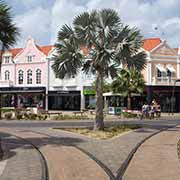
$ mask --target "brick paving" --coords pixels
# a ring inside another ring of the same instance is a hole
[[[0,133],[0,136],[2,140],[2,145],[4,152],[4,157],[0,164],[2,170],[0,175],[0,179],[3,180],[42,180],[43,176],[43,172],[40,155],[39,154],[31,145],[26,143],[20,139],[17,139],[17,138],[6,133]]]
[[[76,146],[77,147],[84,151],[94,159],[100,163],[109,175],[113,178],[115,178],[118,174],[120,169],[125,161],[128,157],[132,150],[143,140],[149,136],[157,132],[159,130],[153,129],[141,129],[131,132],[119,137],[108,140],[96,140],[72,133],[67,132],[58,130],[42,129],[36,129],[35,132],[45,133],[51,136],[53,136],[59,138],[59,142],[60,144]],[[67,140],[73,138],[71,137],[75,137],[80,140],[73,141],[69,141]]]
[[[144,143],[142,145],[135,154],[135,155],[129,165],[124,175],[123,180],[175,180],[179,180],[180,178],[180,165],[177,153],[177,144],[180,138],[180,126],[177,127],[172,129],[169,129],[154,136],[148,140]]]
[[[22,137],[31,142],[38,147],[43,154],[47,162],[48,166],[50,180],[96,180],[121,179],[122,168],[127,159],[134,148],[145,139],[158,131],[157,129],[140,129],[109,140],[96,140],[80,135],[59,130],[55,130],[44,128],[24,128],[17,130],[11,130],[11,133]],[[158,157],[163,154],[168,155],[170,159],[174,159],[176,162],[172,168],[171,179],[173,180],[180,179],[180,175],[176,179],[177,175],[172,173],[179,168],[177,154],[177,142],[180,137],[180,129],[176,128],[166,131],[154,136],[145,142],[140,148],[145,147],[144,149],[148,149],[152,153],[148,154],[143,150],[138,156],[139,148],[123,177],[123,180],[143,180],[143,178],[148,180],[148,173],[141,177],[143,167],[152,167],[152,162],[158,160]],[[159,163],[158,161],[156,166],[156,172],[160,171],[161,169],[159,165],[167,164],[167,161],[172,164],[168,158],[164,160],[164,156]],[[155,143],[150,140],[156,137],[161,137]],[[167,143],[162,146],[163,139],[167,139]],[[142,160],[149,156],[149,161],[145,162]],[[1,128],[0,130],[6,132],[10,129]],[[144,171],[149,173],[152,168]],[[149,179],[157,180],[156,178],[149,177]],[[159,177],[163,176],[163,172],[157,179],[161,180]],[[10,166],[7,166],[6,170],[8,170]],[[136,156],[140,159],[135,160]],[[150,141],[152,143],[145,144]],[[157,155],[156,153],[156,149],[158,149]],[[139,169],[135,170],[137,166]],[[170,143],[171,139],[173,143]],[[137,162],[134,165],[133,162]]]

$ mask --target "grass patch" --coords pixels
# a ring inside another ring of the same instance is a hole
[[[177,151],[179,159],[180,161],[180,141],[179,139],[177,146]]]
[[[80,134],[93,138],[103,140],[109,139],[117,136],[123,133],[136,129],[140,128],[140,126],[136,125],[118,125],[120,126],[109,127],[104,129],[104,131],[94,131],[93,129],[87,128],[64,128],[60,130],[63,130],[71,132]],[[57,129],[61,129],[59,128],[54,128]]]

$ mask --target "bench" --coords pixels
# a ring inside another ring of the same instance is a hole
[[[49,117],[49,119],[51,115],[59,115],[57,116],[62,115],[62,112],[51,112],[44,110],[43,110],[38,111],[42,114],[47,114]]]
[[[79,114],[79,115],[83,116],[81,115],[84,115],[84,111],[76,111],[72,113],[75,115],[75,116]]]

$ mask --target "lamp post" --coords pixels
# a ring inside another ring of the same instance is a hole
[[[171,104],[172,116],[173,114],[174,109],[175,97],[175,90],[176,82],[180,82],[180,79],[176,79],[174,82],[172,93],[172,97]]]

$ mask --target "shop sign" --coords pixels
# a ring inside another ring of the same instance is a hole
[[[87,89],[83,91],[83,94],[86,95],[95,95],[95,90],[89,89]]]

